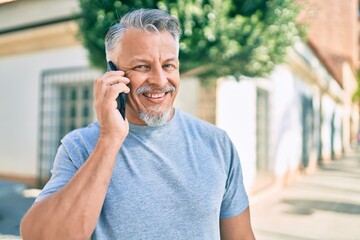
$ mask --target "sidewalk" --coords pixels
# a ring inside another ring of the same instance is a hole
[[[28,195],[29,191],[24,184],[4,180],[0,180],[0,240],[7,240],[20,239],[19,226],[20,221],[24,214],[30,207],[34,201],[33,197]]]
[[[301,177],[292,185],[286,188],[270,191],[260,196],[255,196],[254,199],[250,199],[252,224],[257,240],[360,240],[360,151],[355,152],[351,152],[341,159],[332,162],[318,169],[316,173],[306,176]]]

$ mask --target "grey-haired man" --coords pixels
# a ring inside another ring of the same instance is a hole
[[[126,14],[121,21],[110,29],[105,40],[107,59],[118,65],[119,71],[110,71],[95,80],[95,107],[98,121],[85,128],[76,130],[65,136],[58,150],[52,171],[52,177],[22,221],[21,232],[24,239],[154,239],[158,240],[181,239],[187,240],[192,239],[255,239],[251,228],[247,196],[243,186],[240,162],[235,149],[225,132],[213,126],[174,108],[173,105],[180,83],[178,54],[179,50],[180,27],[177,20],[163,11],[141,9]],[[116,97],[122,92],[127,93],[126,113],[127,119],[123,119],[117,108]]]

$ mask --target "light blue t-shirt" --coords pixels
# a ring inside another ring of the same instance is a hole
[[[119,152],[97,226],[91,239],[115,239],[138,240],[142,239],[171,240],[182,239],[211,240],[220,239],[219,222],[221,218],[229,218],[239,215],[248,207],[248,198],[243,185],[241,167],[238,155],[234,147],[226,133],[212,125],[176,109],[173,119],[163,126],[157,127],[142,126],[130,124],[130,131]],[[73,131],[64,138],[57,154],[52,171],[52,177],[36,201],[43,199],[63,187],[87,159],[96,145],[99,135],[99,128],[98,123],[93,123],[87,127]]]

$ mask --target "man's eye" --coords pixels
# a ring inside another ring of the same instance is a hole
[[[135,67],[134,66],[134,70],[141,71],[146,71],[150,69],[150,67],[146,65],[139,65]]]
[[[168,70],[172,70],[176,69],[176,66],[172,64],[164,64],[163,67],[164,68]]]

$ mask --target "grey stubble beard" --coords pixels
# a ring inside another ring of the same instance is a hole
[[[171,119],[173,111],[173,106],[169,107],[166,111],[162,111],[161,108],[162,107],[159,103],[159,105],[155,105],[145,110],[147,111],[139,110],[139,118],[143,121],[149,126],[155,127],[156,126],[161,126],[165,124]],[[166,94],[173,94],[176,90],[174,86],[170,86],[168,85],[161,88],[160,89],[152,86],[147,85],[149,86],[143,86],[138,89],[137,88],[136,94],[139,95],[145,93],[143,92],[152,91],[158,91],[169,92]]]
[[[147,125],[152,127],[161,126],[167,123],[170,119],[172,115],[173,109],[173,107],[170,107],[169,109],[164,112],[158,111],[152,111],[157,109],[148,109],[151,111],[157,113],[151,113],[140,110],[139,114],[139,118],[147,124]],[[159,108],[162,106],[155,106],[151,108]]]

